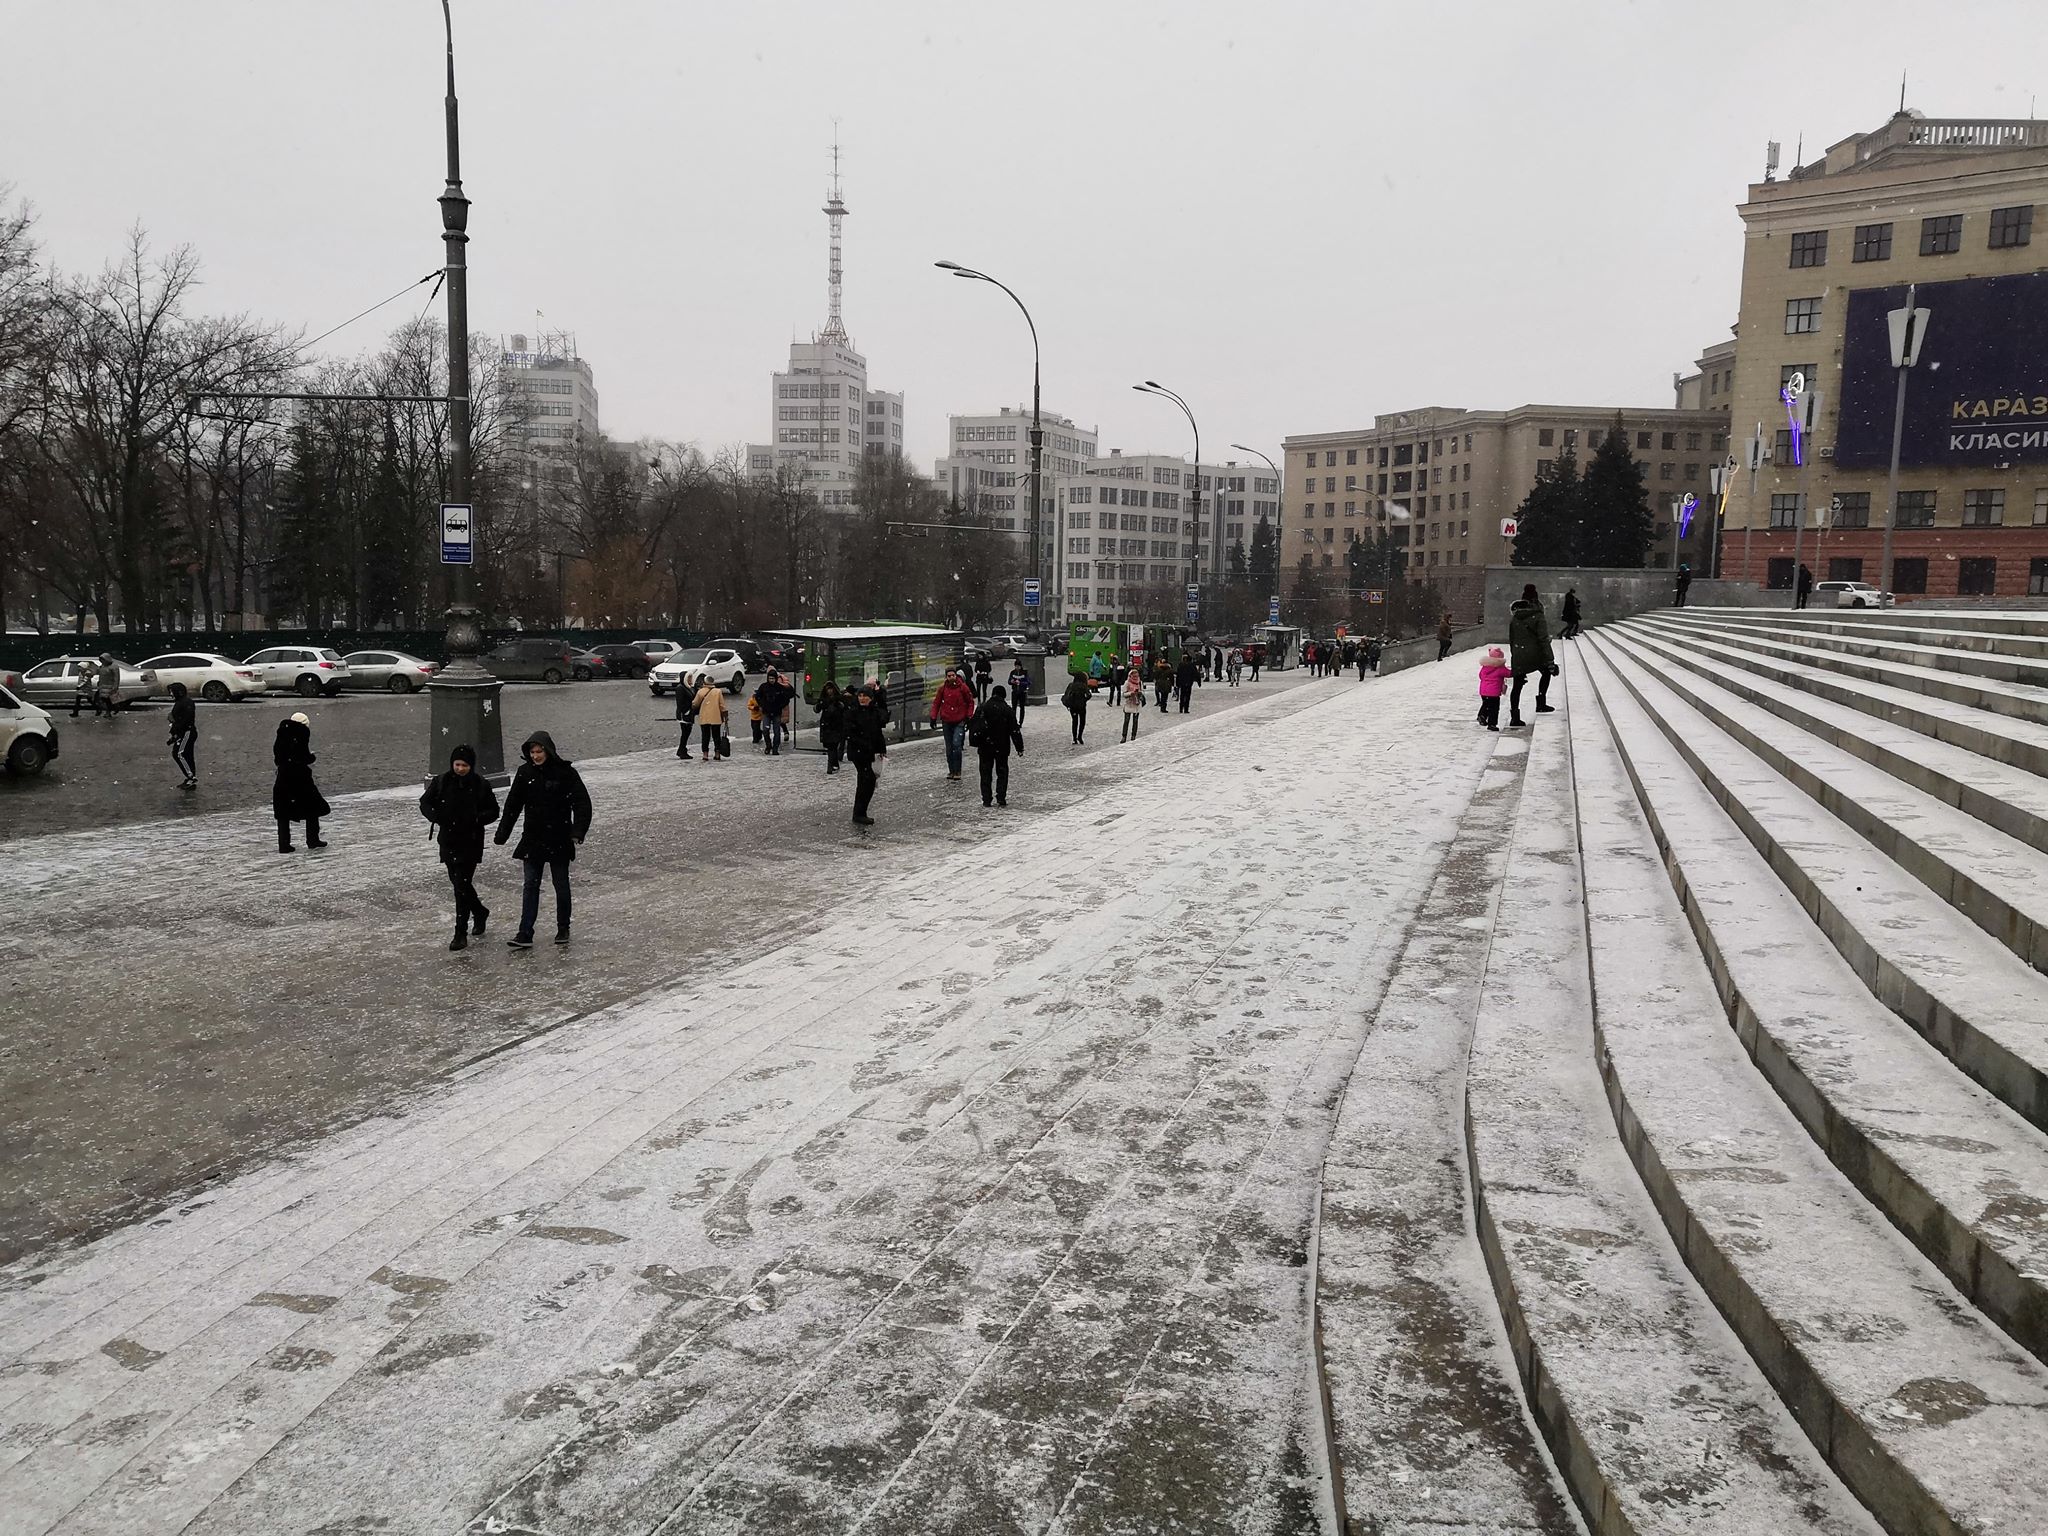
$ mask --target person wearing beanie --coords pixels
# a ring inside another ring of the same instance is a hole
[[[512,854],[524,864],[524,876],[520,928],[507,944],[516,950],[531,950],[539,906],[542,871],[551,873],[557,912],[556,945],[569,944],[572,907],[569,866],[588,832],[593,814],[589,794],[574,766],[559,754],[549,733],[536,730],[522,745],[522,762],[512,782],[494,838],[498,845],[506,843],[523,813],[526,822]]]
[[[1480,701],[1477,720],[1491,731],[1499,731],[1498,721],[1501,698],[1511,672],[1501,647],[1492,647],[1487,652],[1479,670],[1479,691]]]
[[[421,813],[430,823],[456,899],[455,930],[449,951],[465,950],[470,935],[483,936],[490,912],[478,896],[472,879],[484,853],[485,829],[500,818],[500,807],[493,788],[477,770],[475,749],[465,744],[452,749],[449,769],[431,780],[419,802]]]
[[[279,853],[295,852],[291,837],[291,822],[304,821],[306,846],[314,851],[328,846],[319,836],[319,820],[330,813],[329,805],[320,794],[311,772],[316,756],[310,749],[310,720],[303,712],[295,713],[279,725],[272,752],[276,771],[273,790],[273,812],[277,825]]]

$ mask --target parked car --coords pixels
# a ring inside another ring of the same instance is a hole
[[[671,652],[664,652],[659,658],[642,648],[642,644],[668,643],[664,642],[646,642],[642,643],[608,643],[591,648],[594,655],[602,659],[605,664],[604,676],[634,679],[644,678],[652,671],[658,660],[667,659]]]
[[[575,675],[571,649],[564,640],[549,638],[514,638],[501,642],[482,659],[488,670],[502,680],[535,680],[556,684],[570,680]]]
[[[81,673],[86,667],[98,668],[97,658],[88,656],[65,656],[48,660],[33,667],[9,687],[25,701],[47,707],[67,707],[75,695]],[[119,704],[124,707],[145,698],[167,692],[167,683],[162,683],[152,672],[122,663],[120,669]]]
[[[786,673],[800,669],[803,659],[803,646],[801,642],[793,639],[771,637],[766,643],[763,652],[766,665],[773,666]]]
[[[658,697],[681,686],[695,690],[702,679],[709,678],[736,695],[744,689],[747,669],[740,652],[728,646],[721,645],[708,648],[687,650],[655,667],[648,677],[651,691]]]
[[[406,653],[391,651],[357,651],[343,658],[349,669],[346,686],[359,690],[383,690],[395,693],[411,693],[430,683],[439,665]]]
[[[768,664],[764,650],[758,641],[749,637],[720,637],[708,642],[711,649],[731,649],[739,655],[745,670],[753,672],[764,672]]]
[[[578,681],[600,680],[610,675],[605,659],[590,650],[572,647],[570,653],[573,680]]]
[[[241,666],[254,670],[269,688],[279,691],[293,691],[303,697],[336,696],[350,680],[350,669],[341,654],[331,648],[303,646],[277,646],[258,651],[245,659]]]
[[[1856,608],[1877,608],[1894,606],[1895,595],[1860,581],[1830,581],[1817,582],[1812,589],[1812,598],[1817,599],[1820,605]]]
[[[630,645],[648,657],[651,665],[659,664],[662,660],[671,659],[685,648],[677,642],[656,638],[650,638],[630,642]]]
[[[160,686],[167,692],[171,682],[181,682],[195,698],[218,703],[264,693],[268,686],[259,672],[218,653],[168,653],[139,663],[141,670],[155,673]]]
[[[4,687],[0,687],[0,757],[8,771],[20,775],[38,775],[47,763],[59,755],[58,733],[50,714],[39,706],[17,697]]]

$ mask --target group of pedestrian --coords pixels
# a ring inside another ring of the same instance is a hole
[[[95,661],[88,660],[82,664],[74,682],[71,718],[78,718],[82,708],[89,707],[95,718],[113,718],[122,703],[121,676],[121,663],[109,653],[104,653]]]
[[[1339,676],[1356,667],[1358,680],[1362,681],[1376,672],[1383,649],[1381,637],[1344,637],[1333,641],[1309,641],[1303,647],[1303,664],[1314,677]]]
[[[1501,696],[1507,692],[1510,704],[1509,729],[1525,728],[1520,705],[1527,679],[1533,674],[1538,680],[1534,713],[1555,712],[1547,702],[1549,679],[1559,674],[1537,586],[1528,582],[1510,609],[1508,653],[1497,646],[1488,649],[1478,670],[1479,706],[1476,720],[1488,729],[1497,731]],[[1575,624],[1577,608],[1575,592],[1566,595]]]

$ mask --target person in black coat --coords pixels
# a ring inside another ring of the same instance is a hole
[[[846,745],[848,705],[836,683],[828,680],[821,688],[816,708],[820,743],[827,756],[826,774],[838,773]]]
[[[277,825],[279,852],[292,853],[291,822],[304,821],[306,847],[317,850],[328,846],[319,836],[319,822],[331,809],[318,790],[310,768],[317,758],[310,749],[310,721],[304,713],[295,713],[279,725],[272,752],[276,769],[273,791],[273,812]]]
[[[1012,748],[1021,756],[1025,748],[1017,716],[1007,698],[1005,685],[991,686],[988,699],[981,705],[970,723],[970,738],[978,752],[982,793],[984,806],[1006,805],[1010,755]]]
[[[779,672],[771,667],[754,694],[761,708],[766,737],[766,755],[780,755],[787,733],[786,716],[795,697],[795,690],[783,681]]]
[[[855,702],[847,718],[846,754],[856,770],[856,793],[853,805],[852,822],[859,827],[873,824],[867,813],[878,782],[875,761],[886,756],[886,712],[878,702],[876,685],[864,682],[856,691]]]
[[[494,840],[503,846],[523,813],[526,822],[512,855],[524,864],[521,923],[508,947],[524,950],[532,947],[543,868],[551,873],[557,908],[557,945],[569,943],[572,907],[569,867],[592,822],[592,804],[582,780],[570,762],[559,755],[549,733],[536,730],[522,745],[522,762],[512,782]]]
[[[196,708],[184,684],[174,681],[170,686],[171,702],[168,743],[172,757],[182,776],[181,789],[190,791],[196,787]]]
[[[675,691],[675,718],[679,726],[679,742],[675,755],[682,760],[693,760],[688,748],[692,728],[696,721],[695,692],[686,680],[679,679]]]
[[[484,855],[485,830],[500,817],[500,807],[493,788],[477,770],[474,749],[465,744],[452,749],[449,770],[430,781],[419,802],[420,810],[435,828],[440,856],[454,890],[456,905],[455,934],[448,948],[453,951],[465,950],[470,933],[483,936],[489,914],[474,888],[473,876]]]
[[[1180,713],[1189,713],[1193,691],[1200,681],[1199,670],[1191,654],[1185,652],[1174,674],[1175,686]]]

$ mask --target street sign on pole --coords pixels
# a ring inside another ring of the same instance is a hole
[[[1280,598],[1276,595],[1269,597],[1268,623],[1276,625],[1280,623]]]
[[[1036,609],[1040,607],[1041,601],[1041,583],[1039,578],[1027,578],[1024,583],[1024,606],[1028,609]]]
[[[470,566],[474,561],[473,508],[470,504],[456,503],[445,503],[441,505],[442,523],[441,564]]]
[[[1889,311],[1887,315],[1892,363],[1895,368],[1916,366],[1931,311],[1924,306]]]
[[[1385,597],[1384,589],[1369,589],[1366,594],[1366,600],[1369,605],[1380,605],[1384,603]]]

